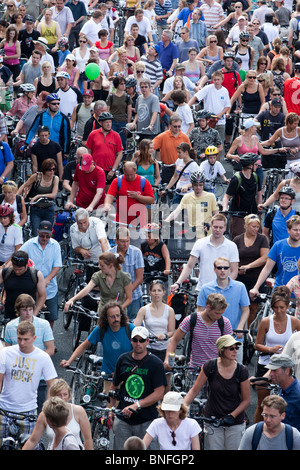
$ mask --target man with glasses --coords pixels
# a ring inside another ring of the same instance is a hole
[[[298,267],[298,260],[300,256],[300,216],[296,215],[290,217],[286,223],[288,235],[287,239],[279,240],[273,245],[268,254],[266,263],[261,272],[254,287],[249,292],[251,299],[255,299],[259,294],[259,289],[270,274],[276,265],[277,268],[274,287],[286,285],[291,278],[299,274]]]
[[[51,223],[47,221],[42,221],[39,226],[38,231],[38,236],[32,238],[25,242],[21,248],[21,250],[26,252],[31,260],[34,262],[36,269],[40,270],[44,277],[47,297],[45,302],[47,309],[45,316],[53,330],[54,323],[58,317],[58,288],[56,278],[57,273],[62,266],[61,252],[59,243],[52,237],[52,232],[53,228]]]
[[[41,271],[28,266],[29,258],[27,252],[20,250],[14,252],[11,259],[11,267],[6,268],[4,267],[0,272],[0,283],[3,284],[6,293],[5,306],[5,317],[12,319],[16,317],[15,306],[15,301],[20,294],[28,294],[36,301],[33,313],[36,317],[43,307],[47,297],[44,277]]]
[[[220,293],[225,297],[227,304],[228,304],[224,313],[224,316],[229,319],[233,330],[243,330],[246,326],[249,315],[249,309],[250,301],[245,284],[239,281],[231,279],[231,263],[226,257],[219,257],[214,262],[214,270],[216,278],[212,281],[203,285],[198,295],[197,302],[197,311],[200,312],[204,310],[206,306],[206,300],[209,294],[214,293]],[[242,363],[243,357],[243,351],[242,347],[238,351],[237,360]],[[237,338],[243,343],[243,333],[237,333]]]
[[[137,99],[135,109],[136,114],[132,123],[127,126],[132,130],[136,130],[141,132],[140,139],[142,140],[144,138],[152,139],[160,133],[160,106],[158,97],[152,93],[151,88],[151,83],[150,79],[144,78],[140,80],[140,87],[141,93]]]
[[[149,353],[147,349],[149,345],[149,332],[144,326],[137,326],[132,330],[131,337],[132,351],[124,354],[118,359],[113,377],[111,388],[114,391],[120,388],[120,400],[117,408],[122,410],[122,416],[115,416],[113,425],[114,437],[114,450],[123,450],[125,441],[132,436],[137,436],[143,438],[150,423],[158,417],[156,406],[158,401],[162,400],[167,383],[163,363],[159,358],[154,355]],[[116,398],[110,398],[110,406],[116,405]],[[150,444],[149,449],[152,451],[155,447]]]
[[[156,152],[156,158],[163,163],[163,167],[161,173],[161,184],[168,183],[172,177],[174,173],[175,163],[178,157],[177,152],[177,147],[180,143],[185,142],[190,144],[190,140],[188,136],[181,131],[181,127],[182,121],[178,114],[174,113],[170,118],[170,125],[168,130],[156,136],[153,141],[154,149]]]
[[[197,53],[201,52],[200,51],[198,44],[196,40],[190,38],[190,32],[189,28],[185,26],[185,27],[181,28],[180,35],[181,39],[177,41],[176,42],[179,54],[179,63],[181,63],[188,60],[189,59],[188,54],[189,49],[192,47],[196,49]]]

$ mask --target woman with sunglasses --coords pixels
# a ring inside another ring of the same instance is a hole
[[[286,104],[282,95],[279,88],[275,86],[274,86],[270,88],[270,100],[266,102],[261,106],[259,114],[260,113],[262,113],[264,111],[270,111],[270,109],[271,103],[273,99],[279,99],[281,102],[281,107],[280,112],[281,112],[286,116],[288,112],[287,109]]]
[[[11,24],[13,21],[14,15],[18,13],[18,10],[16,5],[14,1],[12,2],[11,3],[10,1],[6,3],[6,11],[3,18],[5,21]]]
[[[261,320],[258,329],[255,344],[255,349],[260,353],[258,361],[257,368],[255,375],[258,377],[264,376],[268,370],[266,367],[272,354],[281,354],[288,340],[294,332],[300,330],[300,319],[288,314],[291,293],[287,286],[283,285],[275,288],[272,294],[271,301],[271,306],[273,314]],[[269,390],[257,390],[257,406],[254,418],[254,422],[262,421],[261,414],[262,410],[260,405],[264,397],[269,394]]]
[[[196,60],[200,60],[203,61],[205,66],[206,70],[215,62],[219,60],[223,59],[223,55],[224,53],[223,48],[218,45],[218,40],[216,36],[214,35],[209,35],[206,40],[206,47],[202,48],[199,54],[197,55]]]
[[[248,293],[253,288],[260,273],[266,261],[269,250],[269,243],[265,235],[258,232],[261,230],[261,222],[259,216],[255,214],[249,214],[244,218],[245,226],[245,232],[235,237],[233,241],[238,247],[240,261],[237,280],[244,284]],[[248,321],[248,325],[250,325],[254,319],[258,309],[259,304],[258,301],[250,301],[250,312]],[[260,289],[261,293],[265,291],[265,285]]]
[[[48,202],[41,202],[30,206],[30,218],[32,226],[32,235],[33,237],[37,236],[37,231],[41,221],[46,220],[53,224],[55,220],[55,211],[54,202],[57,196],[59,182],[59,178],[56,174],[57,168],[57,164],[55,160],[48,157],[41,165],[41,172],[36,172],[19,188],[18,193],[30,199],[30,203],[32,203],[44,196],[48,199]]]
[[[22,227],[24,226],[27,220],[27,212],[24,198],[17,194],[18,188],[17,184],[13,181],[7,180],[9,181],[4,182],[2,186],[2,194],[0,194],[0,204],[8,204],[12,206],[14,210],[15,219],[15,223]]]
[[[262,56],[257,60],[256,71],[257,76],[260,74],[267,74],[268,77],[270,82],[270,85],[272,88],[273,84],[273,77],[271,71],[267,69],[267,61],[266,57]]]
[[[196,420],[188,417],[188,407],[184,404],[184,400],[181,394],[172,390],[171,392],[166,393],[160,405],[157,407],[160,417],[153,420],[149,427],[147,429],[143,440],[147,449],[153,439],[157,439],[160,450],[200,450],[199,434],[202,430]]]
[[[225,25],[225,24],[229,23],[229,28],[231,28],[235,25],[237,24],[239,18],[243,12],[243,4],[240,2],[236,2],[234,5],[234,11],[233,11],[226,16],[223,20],[217,23],[214,27],[214,29],[218,29]]]
[[[9,204],[0,205],[0,264],[2,269],[9,262],[12,256],[15,251],[19,250],[23,243],[22,229],[19,225],[15,224],[15,220],[14,211],[13,207]]]
[[[264,91],[265,101],[269,101],[270,97],[271,86],[271,81],[269,75],[266,73],[261,73],[257,74],[257,80],[262,86]]]
[[[242,112],[243,115],[249,115],[254,116],[258,114],[262,105],[265,103],[265,99],[263,87],[260,83],[257,83],[257,76],[255,70],[248,70],[247,75],[245,80],[238,88],[234,94],[231,98],[231,107],[240,96],[242,96],[243,105],[241,109],[238,105],[237,110],[238,112]]]
[[[156,338],[156,342],[150,344],[148,348],[149,351],[164,361],[166,355],[166,351],[169,339],[174,335],[175,329],[175,313],[173,308],[169,306],[163,301],[166,293],[164,282],[158,279],[154,279],[149,286],[149,293],[151,298],[151,302],[143,307],[138,311],[136,319],[134,321],[134,326],[140,326],[142,325],[146,327],[150,334]]]
[[[79,78],[78,83],[80,89],[85,76],[85,68],[90,56],[89,48],[87,46],[87,42],[88,40],[86,36],[82,34],[80,34],[79,41],[79,47],[75,48],[72,52],[72,53],[75,57],[76,62],[78,69],[79,67],[80,74]]]
[[[242,31],[239,36],[239,43],[235,46],[234,50],[235,54],[236,57],[240,57],[242,60],[242,69],[248,72],[248,70],[252,70],[252,68],[254,61],[254,50],[250,45],[249,47],[250,35],[247,31]]]
[[[207,432],[206,437],[207,450],[237,450],[246,427],[246,420],[245,411],[250,403],[250,394],[249,375],[247,367],[236,361],[237,351],[241,344],[230,335],[224,335],[217,338],[216,345],[218,352],[218,358],[209,360],[203,365],[195,383],[184,399],[185,405],[190,405],[195,398],[208,381],[208,398],[204,410],[204,416],[209,418],[213,416],[222,420],[222,426],[214,428],[214,433]]]

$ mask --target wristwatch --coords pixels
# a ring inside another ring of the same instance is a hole
[[[137,406],[137,409],[140,410],[141,408],[139,401],[136,402]]]

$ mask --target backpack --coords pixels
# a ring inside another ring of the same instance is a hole
[[[197,313],[195,312],[191,314],[190,319],[190,328],[188,342],[187,350],[186,355],[189,360],[190,357],[191,350],[193,335],[193,331],[196,324],[197,318]],[[223,316],[219,319],[218,320],[218,325],[220,329],[221,335],[219,336],[223,336],[224,332],[224,320]]]
[[[256,450],[262,435],[263,427],[264,422],[262,421],[256,424],[252,439],[252,450]],[[285,429],[286,443],[288,450],[292,450],[293,448],[293,431],[292,426],[288,425],[290,424],[285,424]]]
[[[13,268],[11,267],[7,267],[9,268],[4,268],[2,272],[3,282],[7,281],[11,275],[13,271]],[[38,271],[36,268],[28,267],[29,270],[31,275],[32,281],[33,281],[36,286],[38,282]]]
[[[211,382],[217,370],[217,358],[211,360],[211,368],[208,374],[208,381]],[[242,364],[239,362],[237,362],[237,366],[235,371],[234,374],[235,379],[238,384],[241,382],[241,376]]]
[[[177,329],[178,327],[180,322],[185,318],[187,309],[187,295],[184,293],[173,293],[175,294],[170,294],[167,299],[167,305],[168,305],[174,309],[175,315],[176,324],[175,328]]]
[[[279,88],[281,92],[282,95],[283,93],[283,89],[285,81],[284,74],[284,72],[276,73],[272,72],[273,77],[273,81],[274,85],[275,86]]]
[[[117,184],[118,190],[119,192],[122,184],[123,176],[125,175],[119,175],[117,179]],[[141,188],[141,192],[143,192],[145,186],[146,180],[146,178],[142,176],[140,176]]]
[[[235,176],[238,180],[238,185],[236,191],[238,191],[241,185],[241,182],[242,180],[240,172],[235,172],[233,176]],[[253,172],[253,175],[255,179],[257,186],[259,181],[258,178],[258,177],[256,173],[257,172]]]
[[[294,32],[294,41],[296,41],[300,39],[300,17],[298,16],[294,18],[297,20],[296,30]]]

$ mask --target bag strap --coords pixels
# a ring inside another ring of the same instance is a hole
[[[179,174],[177,181],[171,186],[173,187],[177,182],[178,181],[179,181],[184,171],[188,166],[190,164],[195,160],[190,160],[182,169]]]

